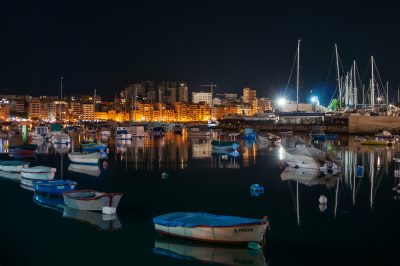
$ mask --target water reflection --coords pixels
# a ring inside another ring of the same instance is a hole
[[[198,261],[204,263],[210,264],[235,265],[267,265],[265,258],[263,254],[262,250],[249,250],[247,247],[231,245],[220,245],[206,244],[197,242],[175,239],[168,237],[160,237],[155,240],[153,251],[153,253],[181,260],[192,261]]]
[[[101,173],[99,166],[95,165],[89,165],[77,164],[71,163],[68,167],[68,171],[82,174],[91,176],[98,177]]]

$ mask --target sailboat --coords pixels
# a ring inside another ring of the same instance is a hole
[[[68,134],[64,133],[63,134],[60,130],[59,132],[54,132],[51,135],[50,141],[54,144],[61,144],[68,145],[71,141],[71,139]],[[60,108],[60,116],[59,114],[60,123],[62,123],[62,109],[61,105],[62,99],[62,85],[63,77],[61,77],[60,86],[60,104],[59,102]]]

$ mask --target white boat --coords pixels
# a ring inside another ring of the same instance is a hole
[[[82,210],[95,211],[102,211],[103,207],[112,207],[117,208],[120,200],[124,194],[120,193],[108,193],[100,192],[92,190],[76,190],[72,191],[64,192],[63,196],[65,205],[71,208]]]
[[[21,171],[21,184],[26,186],[33,187],[33,182],[37,180],[51,180],[53,179],[57,169],[44,166],[38,166],[34,167],[24,168]]]
[[[1,171],[10,172],[20,173],[23,168],[27,168],[29,165],[29,163],[28,162],[18,161],[13,161],[15,160],[10,161],[6,161],[0,160],[0,169]]]
[[[126,127],[117,127],[116,133],[116,137],[114,137],[118,140],[130,140],[132,137],[130,133],[128,131]]]
[[[68,156],[72,163],[79,164],[94,165],[98,165],[99,159],[102,158],[101,154],[98,152],[86,153],[88,152],[71,152],[73,153],[69,153]]]
[[[128,128],[128,132],[130,133],[132,137],[145,137],[145,131],[144,126],[129,126]]]
[[[264,135],[258,135],[258,138],[260,141],[265,143],[266,142],[273,143],[271,144],[277,145],[281,143],[281,138],[278,136],[268,133],[267,134],[263,136]]]
[[[69,135],[65,133],[57,132],[59,133],[52,134],[52,136],[50,140],[53,144],[69,144],[71,141],[71,139]]]
[[[208,128],[207,126],[204,126],[200,127],[194,127],[190,128],[188,132],[189,136],[198,137],[212,137],[213,135],[213,131],[209,129]]]
[[[35,128],[35,132],[33,132],[29,133],[29,137],[30,136],[32,140],[45,140],[46,136],[47,135],[49,131],[47,126],[39,126]]]
[[[96,165],[88,165],[71,163],[68,167],[68,171],[79,173],[92,176],[97,177],[99,176],[101,172],[100,168]]]
[[[262,242],[264,235],[269,224],[267,218],[265,217],[261,220],[230,216],[212,215],[214,214],[190,212],[188,213],[179,212],[162,215],[154,218],[153,221],[156,231],[162,234],[199,241],[219,243],[228,243],[235,244],[253,242]]]

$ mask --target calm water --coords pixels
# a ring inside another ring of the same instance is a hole
[[[238,157],[228,157],[212,154],[210,140],[201,140],[171,134],[161,139],[136,139],[132,142],[116,143],[110,139],[109,159],[98,168],[77,169],[70,165],[67,154],[78,142],[77,138],[73,147],[56,147],[46,144],[39,146],[37,159],[31,160],[31,165],[46,165],[58,168],[57,178],[72,179],[79,183],[78,188],[93,188],[100,191],[125,193],[118,209],[118,217],[111,221],[104,220],[101,214],[73,213],[45,207],[34,202],[32,192],[20,188],[18,183],[4,179],[0,180],[0,196],[2,200],[0,226],[0,265],[199,265],[212,262],[239,265],[311,265],[388,264],[395,259],[400,233],[400,201],[395,199],[392,189],[398,181],[394,176],[395,165],[392,161],[397,149],[373,148],[357,148],[351,139],[344,138],[334,143],[330,142],[319,145],[321,149],[334,151],[344,162],[343,175],[339,178],[304,180],[308,174],[301,171],[281,175],[285,168],[281,160],[282,152],[280,148],[242,141]],[[262,253],[252,252],[243,247],[207,245],[158,236],[154,231],[152,220],[153,216],[176,211],[199,211],[256,218],[266,215],[270,217],[271,230],[267,233],[267,243]],[[249,187],[256,182],[264,187],[265,193],[257,197],[250,195]],[[321,194],[328,198],[326,209],[318,203]],[[357,165],[364,165],[364,176],[358,177],[356,171]],[[164,171],[170,175],[169,179],[160,178]],[[9,142],[17,143],[22,140],[14,139]]]

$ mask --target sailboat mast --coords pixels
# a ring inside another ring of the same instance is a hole
[[[355,109],[357,109],[358,97],[356,81],[356,62],[354,59],[353,64],[353,80],[354,96],[354,105]]]
[[[60,117],[59,115],[60,119],[60,123],[62,120],[62,109],[61,104],[63,95],[62,91],[63,93],[63,77],[61,77],[60,80],[60,105],[59,103],[60,107]]]
[[[298,40],[297,57],[297,81],[296,85],[297,95],[297,113],[299,110],[299,71],[300,65],[299,61],[300,57],[300,44],[301,40]]]
[[[386,87],[386,105],[390,104],[389,103],[389,99],[388,96],[389,84],[387,80]]]
[[[375,102],[374,93],[375,95],[374,89],[375,91],[374,85],[375,81],[374,80],[374,59],[372,55],[371,57],[371,108],[373,112],[374,108]]]
[[[336,60],[337,76],[338,87],[339,93],[339,109],[343,108],[342,107],[341,105],[342,99],[342,93],[341,84],[339,68],[339,58],[337,44],[335,43]]]
[[[95,112],[96,108],[95,109],[96,105],[96,96],[97,98],[96,93],[96,87],[94,90],[93,106],[93,112]]]

